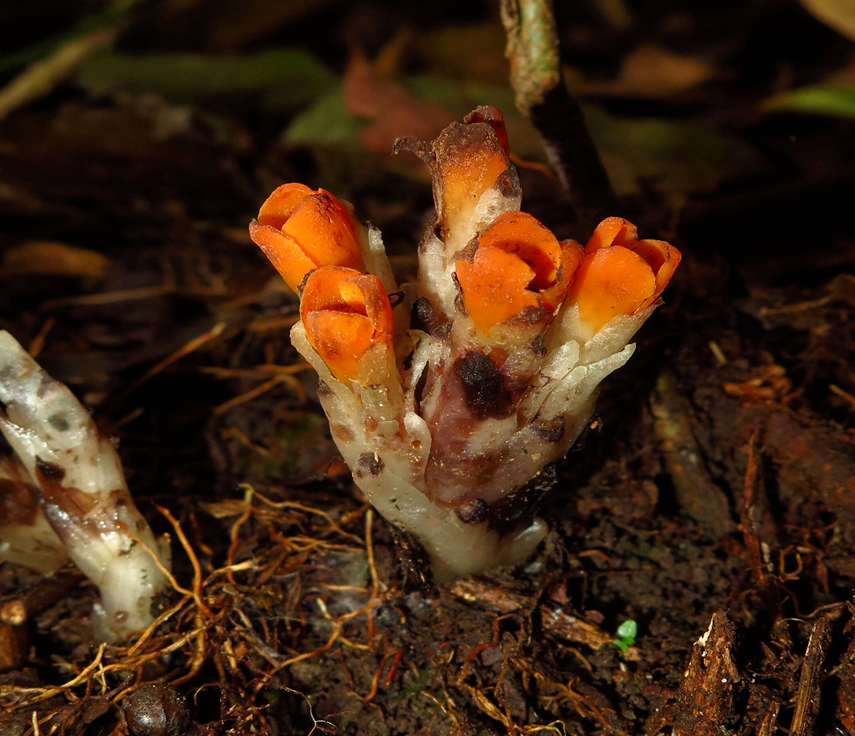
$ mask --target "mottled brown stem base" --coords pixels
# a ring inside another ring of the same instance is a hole
[[[600,221],[615,212],[616,198],[607,174],[586,125],[582,109],[577,100],[567,90],[561,71],[558,39],[550,0],[502,0],[501,10],[508,41],[506,52],[511,65],[511,83],[516,95],[516,103],[519,110],[530,118],[538,131],[550,163],[570,197],[577,221],[584,231],[589,232]]]

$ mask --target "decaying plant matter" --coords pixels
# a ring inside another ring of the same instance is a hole
[[[121,463],[111,440],[100,432],[86,410],[66,386],[50,377],[7,332],[0,331],[0,429],[13,453],[0,456],[0,558],[23,564],[44,573],[60,567],[68,556],[99,587],[100,599],[94,609],[95,634],[107,641],[120,640],[152,623],[152,599],[169,584],[163,571],[169,568],[169,549],[167,540],[156,540],[148,524],[136,508],[127,487]]]
[[[430,555],[440,578],[523,561],[543,537],[546,524],[523,513],[531,497],[517,492],[568,451],[590,419],[601,380],[628,361],[635,347],[628,342],[656,307],[681,258],[678,250],[663,241],[639,239],[634,225],[616,216],[601,222],[584,248],[573,240],[560,242],[548,228],[520,209],[522,191],[510,158],[502,113],[491,107],[480,107],[429,143],[408,139],[399,141],[398,149],[412,151],[431,167],[436,217],[419,244],[419,286],[396,284],[377,229],[356,220],[351,206],[323,190],[313,191],[301,184],[285,184],[272,193],[249,228],[251,236],[301,298],[301,321],[291,330],[292,343],[320,375],[319,395],[335,441],[361,490],[388,520],[418,538]]]

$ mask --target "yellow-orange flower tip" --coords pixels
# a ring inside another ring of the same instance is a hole
[[[503,116],[500,110],[493,106],[485,105],[481,105],[464,117],[463,120],[464,124],[470,125],[476,123],[486,123],[492,128],[498,142],[508,156],[510,155],[509,140]]]
[[[463,124],[455,122],[445,128],[431,143],[411,138],[398,139],[394,151],[407,150],[416,155],[431,167],[435,202],[439,224],[445,237],[456,224],[466,222],[486,191],[495,186],[507,197],[517,197],[521,195],[518,177],[509,159],[507,134],[501,112],[494,107],[480,106],[464,118]]]
[[[622,218],[610,217],[600,223],[585,247],[585,254],[576,274],[570,296],[579,306],[580,318],[590,326],[595,332],[617,315],[634,313],[653,304],[667,285],[680,262],[681,255],[678,249],[661,240],[639,240],[636,226]]]
[[[366,275],[347,267],[327,266],[311,272],[305,282],[301,299],[300,314],[309,342],[339,381],[358,378],[360,374],[359,362],[367,350],[377,343],[391,344],[393,332],[393,320],[390,302],[380,279],[373,275]]]
[[[322,189],[315,191],[300,183],[288,183],[277,188],[262,205],[258,217],[249,226],[250,237],[262,250],[286,282],[296,290],[310,271],[323,266],[341,266],[360,270],[364,268],[357,235],[348,212],[336,197]]]
[[[551,231],[529,214],[515,211],[501,215],[483,233],[461,252],[456,261],[456,274],[466,310],[479,330],[488,330],[527,309],[530,316],[540,319],[549,316],[565,298],[582,255],[581,246],[573,241],[559,242]]]

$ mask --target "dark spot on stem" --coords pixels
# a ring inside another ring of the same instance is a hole
[[[468,408],[477,419],[500,418],[508,415],[513,409],[512,397],[505,385],[501,373],[488,356],[480,352],[472,351],[460,358],[455,365],[455,371],[461,383]]]
[[[456,514],[461,521],[467,524],[473,524],[482,522],[487,519],[488,511],[488,504],[482,499],[477,499],[464,504],[456,510]]]
[[[521,309],[506,321],[511,324],[527,327],[533,327],[546,322],[551,314],[547,310],[541,307],[529,306]]]
[[[496,531],[503,537],[530,524],[533,519],[539,504],[548,491],[554,487],[557,481],[556,464],[552,464],[547,467],[520,489],[502,498],[491,504],[488,510],[488,524],[490,529]]]
[[[361,477],[368,475],[374,477],[378,476],[382,471],[384,467],[384,463],[377,453],[365,452],[360,455],[357,461],[356,476]]]
[[[557,442],[561,440],[565,432],[565,419],[562,414],[550,420],[535,420],[532,424],[532,430],[538,438],[548,442]]]
[[[419,329],[431,335],[446,322],[443,316],[435,310],[431,302],[425,297],[421,297],[413,303],[411,317],[411,321],[414,329]]]
[[[46,373],[43,372],[37,393],[37,398],[43,398],[58,382]]]
[[[70,429],[70,425],[67,419],[63,416],[59,414],[56,414],[49,417],[47,421],[53,428],[60,432],[65,432]]]
[[[36,468],[39,475],[49,480],[60,481],[65,477],[66,472],[62,467],[55,463],[51,463],[43,460],[37,456],[36,459]]]

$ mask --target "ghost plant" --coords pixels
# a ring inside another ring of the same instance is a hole
[[[70,558],[99,589],[100,599],[93,610],[96,635],[107,641],[120,640],[152,623],[152,599],[167,586],[167,578],[151,555],[156,554],[165,570],[169,568],[169,550],[167,540],[157,540],[132,501],[116,449],[110,439],[101,433],[86,410],[65,385],[49,377],[8,332],[0,331],[0,429],[10,447],[0,457],[0,559],[22,564],[44,573],[52,572]]]
[[[386,519],[417,538],[429,554],[440,579],[525,560],[545,534],[545,523],[514,511],[530,497],[521,490],[568,450],[589,421],[601,381],[628,360],[636,347],[628,342],[656,307],[681,258],[678,250],[664,241],[640,239],[633,224],[615,216],[600,222],[584,248],[573,240],[559,241],[547,227],[521,209],[521,187],[509,154],[503,117],[495,108],[481,106],[459,123],[453,123],[430,143],[404,139],[396,147],[414,152],[431,168],[436,215],[419,243],[419,284],[396,284],[378,230],[355,219],[353,208],[328,192],[293,183],[278,187],[264,203],[249,229],[252,238],[300,298],[300,320],[290,332],[293,345],[319,373],[319,398],[329,420],[332,436],[361,490]]]

